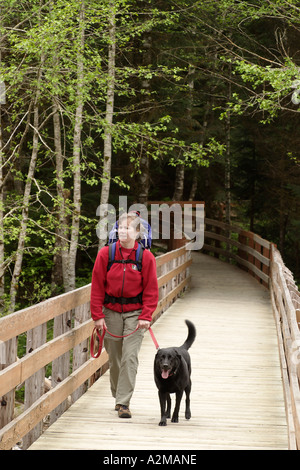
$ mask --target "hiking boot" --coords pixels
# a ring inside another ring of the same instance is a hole
[[[118,411],[118,416],[121,418],[131,418],[131,413],[128,407],[129,406],[121,405],[120,404]]]

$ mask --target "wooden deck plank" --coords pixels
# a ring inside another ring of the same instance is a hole
[[[131,403],[132,419],[120,420],[114,410],[114,401],[109,392],[109,371],[31,446],[29,450],[56,449],[148,450],[257,449],[287,449],[288,445],[286,419],[275,326],[268,291],[249,275],[237,268],[205,255],[193,253],[192,289],[174,303],[154,325],[153,330],[161,347],[178,346],[186,339],[187,329],[183,319],[189,319],[195,323],[197,330],[197,338],[190,351],[192,359],[192,384],[191,404],[192,418],[188,422],[184,418],[184,399],[182,403],[178,424],[169,422],[167,427],[158,427],[160,414],[157,392],[153,378],[153,360],[156,352],[150,336],[146,333],[140,355],[140,363],[135,392]]]

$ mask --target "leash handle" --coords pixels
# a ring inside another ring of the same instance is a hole
[[[100,355],[102,351],[103,344],[104,338],[106,332],[111,336],[115,338],[124,338],[129,336],[136,332],[139,328],[138,327],[133,331],[130,333],[126,335],[122,336],[115,335],[111,333],[104,326],[102,335],[100,334],[98,328],[94,327],[91,337],[91,346],[90,348],[91,352],[91,356],[94,358],[98,358]],[[94,353],[94,334],[95,330],[99,340],[99,348],[97,352],[98,353]],[[152,339],[157,350],[159,349],[159,346],[152,330],[149,326],[149,331]]]
[[[94,328],[91,337],[91,343],[90,348],[91,356],[94,358],[98,358],[100,355],[102,351],[104,337],[105,333],[105,329],[104,328],[103,333],[104,334],[100,335],[99,331],[95,326]],[[95,331],[97,335],[99,340],[99,348],[97,352],[98,353],[94,353],[94,333]]]

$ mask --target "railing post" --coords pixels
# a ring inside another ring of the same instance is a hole
[[[244,231],[241,231],[238,235],[238,242],[242,245],[248,246],[247,245],[247,241],[248,239],[246,235],[248,233]],[[243,259],[247,260],[248,259],[247,254],[245,251],[240,248],[238,250],[238,256]],[[247,267],[243,266],[244,265],[237,263],[238,267],[243,270],[248,271]]]
[[[7,424],[13,419],[15,403],[15,389],[0,397],[0,429],[4,427]],[[1,344],[2,351],[1,360],[3,360],[3,364],[0,364],[0,371],[4,369],[8,366],[16,361],[17,357],[17,338],[13,338]]]
[[[61,382],[68,377],[69,373],[70,363],[70,352],[68,351],[61,356],[56,359],[52,362],[52,377],[51,384],[54,389],[57,385]],[[54,329],[53,336],[54,338],[71,330],[72,316],[73,311],[71,310],[62,314],[54,319]],[[50,417],[50,424],[52,424],[65,412],[68,407],[68,401],[66,400],[57,407],[57,408],[52,411]]]
[[[217,239],[215,239],[214,244],[216,248],[221,248],[221,242]],[[214,230],[216,234],[220,235],[221,233],[221,228],[217,226],[215,226]],[[218,259],[219,259],[220,256],[218,252],[217,251],[214,253],[214,257]]]
[[[269,283],[270,281],[271,260],[271,249],[269,248],[263,247],[263,256],[264,256],[270,260],[270,265],[269,267],[264,264],[263,263],[262,269],[263,273],[265,273],[268,277],[269,275]],[[263,280],[263,285],[268,288],[269,288],[269,284],[264,281]]]
[[[298,325],[299,331],[300,329],[300,309],[296,309],[296,317]]]
[[[88,343],[87,339],[73,348],[73,361],[72,365],[74,372],[76,370],[88,360],[89,350]],[[74,328],[78,327],[83,323],[90,318],[90,304],[89,302],[74,308]],[[87,384],[83,384],[71,395],[71,400],[73,404],[80,396],[84,394],[87,389]]]
[[[247,235],[248,241],[247,245],[255,250],[256,250],[256,244],[254,241],[253,233],[252,232],[248,232]],[[246,255],[246,258],[251,264],[256,265],[256,261],[254,256],[250,254]],[[257,278],[254,273],[250,272],[250,274]],[[249,273],[249,270],[248,271]]]
[[[44,394],[45,382],[45,367],[44,367],[38,371],[25,381],[25,399],[24,403],[25,407],[25,411],[33,404]],[[29,354],[39,347],[43,345],[46,341],[47,331],[47,324],[43,324],[27,332],[27,340],[26,353]],[[27,434],[23,439],[23,450],[25,450],[42,434],[43,426],[42,420],[38,425]]]
[[[255,242],[254,245],[254,249],[259,253],[261,253],[261,250],[262,246],[257,242]],[[255,259],[254,264],[260,271],[262,267],[261,264],[261,263],[256,257]],[[260,283],[261,281],[261,280],[259,276],[255,275],[255,277]]]

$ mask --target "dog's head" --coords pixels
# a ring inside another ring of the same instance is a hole
[[[160,349],[157,353],[155,357],[155,366],[157,371],[164,380],[176,373],[180,365],[181,361],[181,356],[175,348],[163,348],[165,349]]]

